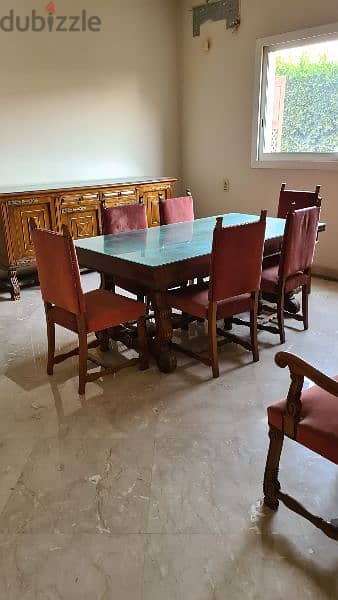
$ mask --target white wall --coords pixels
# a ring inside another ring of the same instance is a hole
[[[177,41],[176,0],[72,0],[55,0],[57,15],[79,14],[85,8],[89,14],[101,16],[103,25],[100,33],[0,33],[0,128],[1,134],[0,157],[0,186],[33,183],[56,182],[127,176],[179,176],[178,136]],[[8,13],[10,8],[14,8],[16,14],[24,16],[34,8],[43,15],[47,1],[40,3],[28,3],[24,0],[1,0],[0,17]]]
[[[184,184],[191,187],[201,216],[230,211],[241,211],[256,212],[263,208],[268,208],[270,216],[276,213],[280,184],[286,180],[288,187],[302,189],[313,189],[318,182],[322,185],[323,206],[322,217],[328,224],[327,232],[321,235],[316,255],[316,269],[324,273],[338,276],[338,171],[310,171],[263,169],[250,169],[250,155],[254,78],[255,43],[257,38],[338,21],[338,5],[336,0],[242,0],[242,23],[237,34],[226,30],[224,21],[202,25],[200,38],[192,38],[192,16],[189,10],[193,4],[199,5],[201,0],[182,0],[180,17],[182,38],[182,86],[183,172]],[[201,46],[205,38],[210,38],[212,46],[208,54],[203,53]],[[223,177],[230,178],[230,193],[223,193]]]

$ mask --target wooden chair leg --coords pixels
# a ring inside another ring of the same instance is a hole
[[[87,366],[88,354],[87,337],[87,333],[83,325],[78,328],[79,346],[79,395],[85,395],[85,390],[87,379]]]
[[[308,330],[309,325],[308,316],[309,293],[309,289],[307,285],[303,285],[305,286],[302,286],[302,310],[303,316],[304,330]]]
[[[259,361],[259,351],[258,346],[257,329],[258,307],[258,293],[255,297],[255,302],[253,310],[250,313],[250,333],[253,359],[254,363]]]
[[[219,375],[218,349],[217,344],[217,318],[216,320],[217,307],[215,303],[210,303],[208,311],[208,334],[209,354],[211,362],[213,377],[218,379]]]
[[[270,442],[265,470],[263,487],[264,491],[264,504],[273,510],[277,510],[279,505],[278,494],[280,488],[280,484],[278,478],[280,457],[283,445],[284,437],[282,432],[274,428],[270,427],[269,434]]]
[[[285,343],[285,336],[284,315],[284,292],[281,292],[278,297],[277,306],[277,314],[278,326],[280,338],[280,343],[283,344]]]
[[[140,370],[145,370],[149,368],[149,355],[147,335],[146,320],[144,316],[137,321],[137,330],[138,338],[139,350]]]
[[[47,318],[47,329],[48,349],[47,375],[53,375],[54,362],[55,350],[55,324],[52,322]]]

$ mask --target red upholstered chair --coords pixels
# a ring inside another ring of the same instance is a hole
[[[146,208],[144,204],[126,204],[103,209],[103,235],[124,233],[129,231],[147,229],[148,227]],[[112,282],[110,276],[102,275],[102,286],[115,292],[115,285],[136,295],[139,301],[143,302],[146,295],[146,291],[135,284],[134,282],[122,277],[115,277]]]
[[[321,206],[321,199],[319,196],[321,186],[317,185],[314,192],[308,191],[290,190],[286,190],[286,185],[284,182],[281,187],[278,208],[277,217],[286,219],[287,215],[290,210],[297,210],[314,206]],[[263,261],[263,269],[278,264],[280,259],[280,250],[276,249],[270,256],[266,256]],[[266,299],[270,299],[268,295]]]
[[[124,205],[114,206],[103,209],[103,230],[104,234],[116,234],[134,230],[147,229],[148,227],[146,208],[144,204],[126,204]]]
[[[48,360],[47,373],[52,376],[54,365],[73,355],[79,355],[79,393],[84,395],[86,383],[98,379],[104,375],[114,373],[120,369],[133,364],[139,360],[141,369],[146,369],[148,365],[147,345],[145,319],[146,307],[143,303],[100,289],[85,293],[82,289],[78,263],[73,241],[67,228],[63,227],[63,234],[37,229],[35,221],[31,218],[30,222],[42,295],[45,307],[47,325],[48,345]],[[134,359],[123,363],[115,368],[107,368],[97,373],[87,374],[88,348],[101,345],[102,350],[107,350],[108,335],[107,330],[120,324],[135,320],[138,324],[138,334],[140,350],[139,359]],[[55,323],[78,334],[79,342],[79,347],[73,351],[55,357]],[[87,346],[87,334],[93,332],[103,332],[101,342],[96,340]]]
[[[276,355],[276,363],[283,368],[288,367],[291,375],[291,384],[287,398],[269,407],[268,414],[270,445],[267,460],[264,479],[264,503],[273,510],[278,510],[279,499],[289,508],[307,519],[333,539],[338,540],[338,519],[328,522],[311,514],[299,503],[293,498],[282,492],[278,479],[279,463],[285,435],[288,437],[337,465],[338,465],[338,376],[332,379],[317,370],[296,356],[282,351]],[[303,391],[304,377],[308,378],[317,385]]]
[[[286,185],[284,182],[281,187],[280,195],[279,200],[277,217],[282,218],[286,218],[289,211],[292,210],[296,210],[320,205],[320,200],[319,195],[321,186],[317,185],[314,192],[308,191],[286,190]]]
[[[173,198],[166,200],[161,200],[159,205],[160,215],[160,221],[161,225],[166,225],[173,224],[181,222],[192,221],[194,220],[194,211],[193,200],[192,196],[186,195],[188,196],[182,197]]]
[[[263,269],[261,283],[261,292],[273,295],[277,300],[277,310],[278,328],[261,325],[261,328],[280,335],[281,344],[285,342],[284,312],[284,304],[285,294],[302,287],[302,314],[292,314],[292,318],[303,321],[305,331],[308,327],[308,300],[311,284],[311,272],[318,229],[320,207],[317,206],[288,212],[287,216],[279,264]]]
[[[178,309],[185,313],[208,320],[209,357],[207,358],[178,346],[180,350],[212,367],[212,371],[215,378],[219,376],[217,334],[225,338],[221,343],[230,341],[238,343],[252,351],[254,362],[259,360],[257,337],[257,313],[266,223],[266,211],[262,211],[260,220],[253,223],[245,224],[232,227],[222,227],[222,217],[217,218],[216,226],[214,232],[210,268],[210,282],[196,284],[167,293],[167,302],[169,307]],[[232,334],[217,327],[217,320],[225,319],[246,311],[250,311],[250,327],[251,339],[250,343]]]

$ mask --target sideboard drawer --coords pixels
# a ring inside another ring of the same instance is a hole
[[[104,208],[108,208],[112,206],[116,206],[127,203],[128,204],[134,204],[138,203],[137,192],[136,188],[129,187],[127,188],[116,189],[112,191],[104,191],[102,194],[102,200]]]
[[[61,211],[70,208],[75,208],[79,207],[96,205],[99,206],[99,193],[85,193],[83,194],[68,194],[60,197],[60,205]]]

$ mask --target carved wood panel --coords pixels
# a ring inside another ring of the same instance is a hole
[[[96,236],[100,233],[98,229],[98,220],[97,211],[84,208],[80,211],[78,210],[70,212],[62,212],[62,224],[66,224],[70,231],[73,238],[77,239]]]
[[[145,191],[141,196],[141,198],[145,205],[146,205],[147,217],[149,227],[159,226],[160,224],[159,201],[167,198],[167,190],[153,190],[151,191]]]
[[[14,261],[21,262],[28,259],[34,260],[34,251],[31,236],[31,232],[29,224],[30,217],[36,221],[38,228],[54,229],[54,222],[52,217],[50,200],[41,199],[37,200],[31,199],[29,201],[15,201],[9,203],[8,208],[9,221],[13,236],[12,242],[14,251]]]

